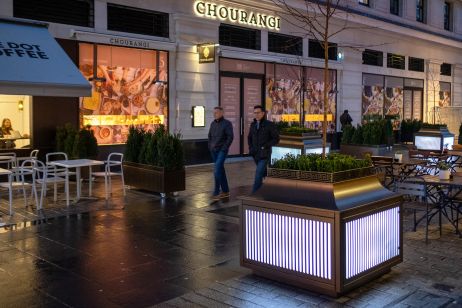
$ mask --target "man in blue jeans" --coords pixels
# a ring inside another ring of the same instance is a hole
[[[216,200],[229,197],[229,188],[225,170],[224,163],[233,140],[233,130],[232,123],[224,118],[223,113],[223,107],[214,107],[214,120],[211,124],[208,136],[208,144],[214,164],[214,173],[215,185],[212,198]]]
[[[267,165],[271,157],[271,151],[273,146],[279,143],[279,134],[275,124],[272,122],[266,119],[266,113],[262,106],[258,105],[254,107],[254,114],[255,118],[250,127],[248,138],[248,142],[250,154],[253,157],[256,164],[256,170],[255,179],[252,191],[252,193],[256,192],[262,185],[263,179],[266,175]]]

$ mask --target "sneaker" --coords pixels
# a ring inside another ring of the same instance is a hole
[[[221,198],[229,198],[230,197],[230,193],[228,192],[223,192],[218,196]]]

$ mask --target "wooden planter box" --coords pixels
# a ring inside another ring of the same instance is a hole
[[[402,197],[384,188],[375,176],[368,176],[340,182],[328,183],[268,177],[260,190],[254,195],[242,198],[240,210],[240,261],[242,266],[252,269],[256,274],[278,281],[294,285],[331,296],[339,296],[348,292],[389,271],[391,267],[403,261]]]
[[[387,145],[370,146],[366,145],[341,144],[340,147],[340,153],[349,155],[354,156],[358,158],[363,158],[363,157],[365,153],[369,153],[373,156],[384,156],[390,151],[387,149]]]
[[[142,164],[129,162],[124,162],[123,165],[124,179],[126,185],[135,187],[135,188],[152,192],[163,193],[161,194],[183,191],[185,190],[185,169],[174,171],[165,171],[164,168]]]

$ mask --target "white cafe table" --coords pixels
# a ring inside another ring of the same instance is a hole
[[[13,191],[12,190],[12,181],[13,181],[12,177],[13,173],[9,170],[1,168],[0,169],[0,175],[8,175],[9,193],[9,213],[11,216],[13,212],[12,209],[12,195]]]
[[[52,161],[48,163],[48,165],[70,169],[76,169],[77,194],[77,201],[81,200],[81,167],[89,167],[89,197],[91,197],[92,191],[92,182],[91,178],[92,170],[92,166],[104,165],[104,162],[102,161],[87,159],[72,159],[70,160],[62,160]]]

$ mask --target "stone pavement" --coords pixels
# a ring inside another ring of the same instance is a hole
[[[239,266],[238,218],[235,217],[238,201],[235,196],[248,193],[252,182],[254,169],[252,162],[241,162],[226,165],[233,196],[228,200],[211,202],[209,196],[212,189],[211,166],[187,168],[187,191],[180,193],[179,197],[162,200],[155,196],[131,190],[125,199],[121,196],[120,185],[109,203],[100,200],[83,204],[77,209],[67,209],[61,205],[53,206],[61,215],[43,217],[31,223],[24,217],[22,222],[0,229],[0,307],[148,307],[156,304],[162,307],[293,307],[297,306],[410,307],[462,307],[462,241],[446,223],[440,239],[436,226],[431,229],[429,245],[425,245],[423,229],[410,233],[411,216],[406,216],[405,222],[404,261],[388,274],[338,299],[331,298],[277,283],[252,275],[250,271]],[[100,182],[96,188],[96,196],[103,197],[103,190]]]

